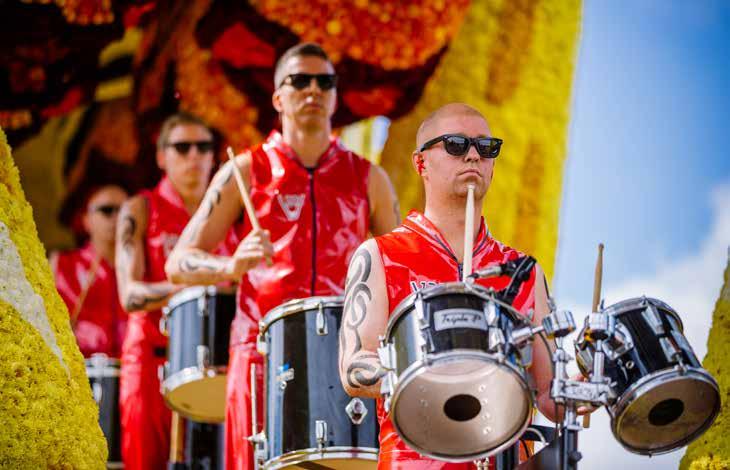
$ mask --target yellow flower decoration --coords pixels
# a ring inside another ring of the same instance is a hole
[[[490,230],[496,238],[537,258],[548,276],[552,275],[556,249],[563,163],[565,158],[569,104],[575,52],[580,16],[580,0],[474,0],[462,26],[425,89],[420,101],[409,115],[392,123],[381,161],[389,172],[399,193],[402,209],[423,208],[422,182],[407,162],[414,149],[416,130],[424,118],[442,105],[452,102],[465,102],[486,115],[494,135],[504,139],[505,143],[495,166],[495,176],[486,201],[485,214]]]
[[[727,265],[724,275],[724,285],[716,304],[713,316],[713,325],[710,331],[708,341],[708,351],[702,365],[718,382],[720,389],[720,396],[724,398],[721,405],[721,411],[713,425],[704,435],[688,446],[686,454],[680,464],[680,470],[724,470],[730,468],[730,442],[727,437],[730,433],[730,403],[727,398],[730,394],[730,378],[727,371],[727,365],[730,358],[730,346],[727,339],[730,335],[730,286],[730,259]]]
[[[25,198],[4,132],[0,130],[0,247],[4,275],[0,277],[0,468],[24,469],[49,468],[72,469],[104,469],[107,455],[107,445],[98,423],[98,411],[92,397],[83,362],[68,321],[68,311],[56,290],[51,271],[33,221],[32,210]],[[8,279],[8,263],[12,264],[13,279]]]

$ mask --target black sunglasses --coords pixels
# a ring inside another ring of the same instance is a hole
[[[120,206],[118,205],[114,205],[110,204],[108,205],[103,205],[97,206],[92,209],[93,212],[97,212],[95,211],[101,212],[104,216],[109,217],[115,214],[120,210]]]
[[[284,85],[290,85],[297,90],[302,90],[308,87],[313,79],[315,79],[318,87],[323,91],[327,91],[336,87],[337,83],[337,75],[333,74],[314,74],[298,73],[289,75],[284,78],[279,86],[280,87]]]
[[[179,154],[183,155],[187,155],[190,150],[193,146],[197,147],[198,153],[206,153],[214,151],[214,142],[207,140],[205,141],[187,141],[171,142],[164,145],[167,147],[173,147]]]
[[[457,134],[445,134],[430,140],[423,144],[418,151],[422,152],[443,140],[445,151],[451,155],[460,157],[466,155],[473,144],[481,158],[495,158],[499,155],[502,143],[502,139],[491,137],[476,137],[472,138]]]

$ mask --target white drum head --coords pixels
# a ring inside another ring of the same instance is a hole
[[[532,400],[524,377],[508,364],[500,364],[486,355],[462,353],[449,353],[427,365],[421,365],[405,373],[394,394],[392,418],[398,433],[410,447],[422,454],[452,461],[467,461],[493,454],[514,443],[529,422],[532,406]]]
[[[222,423],[225,419],[226,387],[227,375],[216,373],[212,370],[207,373],[202,372],[196,368],[189,368],[171,376],[163,382],[163,392],[165,400],[171,408],[186,417],[200,422],[211,423]]]

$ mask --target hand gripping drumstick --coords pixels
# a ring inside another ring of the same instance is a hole
[[[597,312],[601,297],[602,281],[602,271],[603,253],[604,245],[599,242],[598,249],[598,255],[595,268],[593,297],[592,302],[592,312]],[[583,428],[590,428],[590,414],[583,415]]]
[[[228,145],[227,150],[228,156],[233,168],[235,177],[240,194],[247,214],[255,231],[261,230],[254,208],[239,168],[235,161],[235,155],[232,148]],[[272,266],[272,260],[267,257],[267,265]]]
[[[473,230],[474,226],[474,196],[475,184],[469,184],[466,205],[465,224],[464,247],[463,263],[462,278],[462,282],[466,282],[472,271]]]

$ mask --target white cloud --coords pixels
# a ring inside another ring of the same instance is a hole
[[[632,278],[617,284],[605,286],[603,293],[607,305],[629,298],[644,295],[662,300],[674,308],[682,318],[685,329],[685,335],[701,361],[706,353],[706,344],[715,303],[719,295],[723,280],[723,273],[728,261],[730,238],[730,181],[715,188],[711,194],[713,217],[711,229],[702,241],[697,251],[682,257],[662,261],[652,275]],[[590,429],[582,431],[580,435],[580,450],[583,454],[582,467],[596,470],[621,468],[625,470],[652,468],[677,468],[684,453],[684,449],[661,456],[650,458],[633,454],[622,449],[611,433],[609,416],[603,409],[594,414]],[[569,299],[557,299],[560,308],[567,308],[573,312],[578,328],[582,327],[584,317],[590,310],[590,306],[582,305]]]

